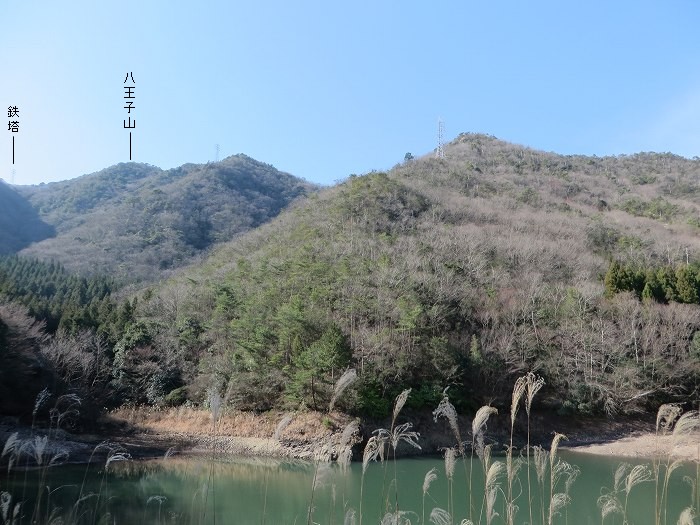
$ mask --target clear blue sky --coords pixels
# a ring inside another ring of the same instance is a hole
[[[505,140],[548,151],[604,155],[648,151],[669,151],[689,157],[700,155],[700,8],[698,0],[480,1],[263,1],[193,2],[154,0],[4,2],[0,7],[0,55],[3,71],[0,86],[0,107],[18,106],[20,130],[16,137],[16,184],[67,179],[128,160],[128,131],[123,128],[123,80],[130,70],[136,82],[134,160],[167,168],[215,159],[215,144],[220,144],[221,157],[241,152],[311,181],[330,184],[351,174],[390,168],[409,152],[419,156],[435,148],[438,116],[443,118],[448,141],[465,131],[486,132]],[[11,134],[4,123],[0,135],[0,178],[11,179]]]

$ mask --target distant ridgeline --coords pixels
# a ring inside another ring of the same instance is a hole
[[[55,229],[55,235],[32,238],[33,245],[10,243],[6,253],[24,248],[23,255],[44,259],[55,259],[72,271],[88,274],[96,272],[115,276],[123,280],[155,280],[218,243],[224,242],[271,219],[296,198],[317,190],[316,186],[244,155],[235,155],[216,163],[188,164],[169,170],[138,163],[122,163],[79,178],[37,186],[18,187],[14,195],[22,199],[27,213],[31,212]],[[0,204],[0,222],[8,211]]]

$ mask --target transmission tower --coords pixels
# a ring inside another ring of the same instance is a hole
[[[444,123],[441,117],[438,121],[438,145],[436,151],[436,158],[444,158],[443,138],[444,136]]]
[[[219,161],[220,145],[218,144],[216,144],[215,149],[216,150],[215,157],[215,162],[217,162]]]

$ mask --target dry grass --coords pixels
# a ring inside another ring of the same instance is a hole
[[[125,422],[145,431],[166,434],[207,435],[211,433],[211,411],[204,409],[182,407],[163,409],[148,407],[117,408],[108,415],[109,419]],[[217,435],[222,436],[248,438],[272,438],[281,419],[285,417],[285,414],[276,412],[257,414],[250,412],[224,410],[219,419],[217,426]],[[336,413],[326,414],[318,412],[295,413],[290,423],[280,432],[280,439],[286,439],[302,441],[310,441],[327,437],[333,432],[343,428],[348,424],[351,418]]]

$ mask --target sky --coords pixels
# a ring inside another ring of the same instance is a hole
[[[0,108],[18,107],[18,132],[0,128],[0,177],[20,185],[68,179],[129,160],[129,135],[132,131],[132,159],[168,169],[190,162],[202,163],[224,157],[240,152],[310,181],[329,185],[350,175],[391,168],[409,152],[416,156],[430,153],[437,145],[438,118],[443,120],[446,142],[463,132],[483,132],[513,143],[563,154],[612,155],[647,151],[670,152],[691,158],[700,154],[700,4],[697,0],[479,1],[464,0],[276,1],[84,0],[13,2],[0,3],[0,63],[3,69],[0,85]],[[133,74],[135,99],[130,115],[123,106],[126,73]],[[133,130],[123,128],[128,116],[137,123]]]

